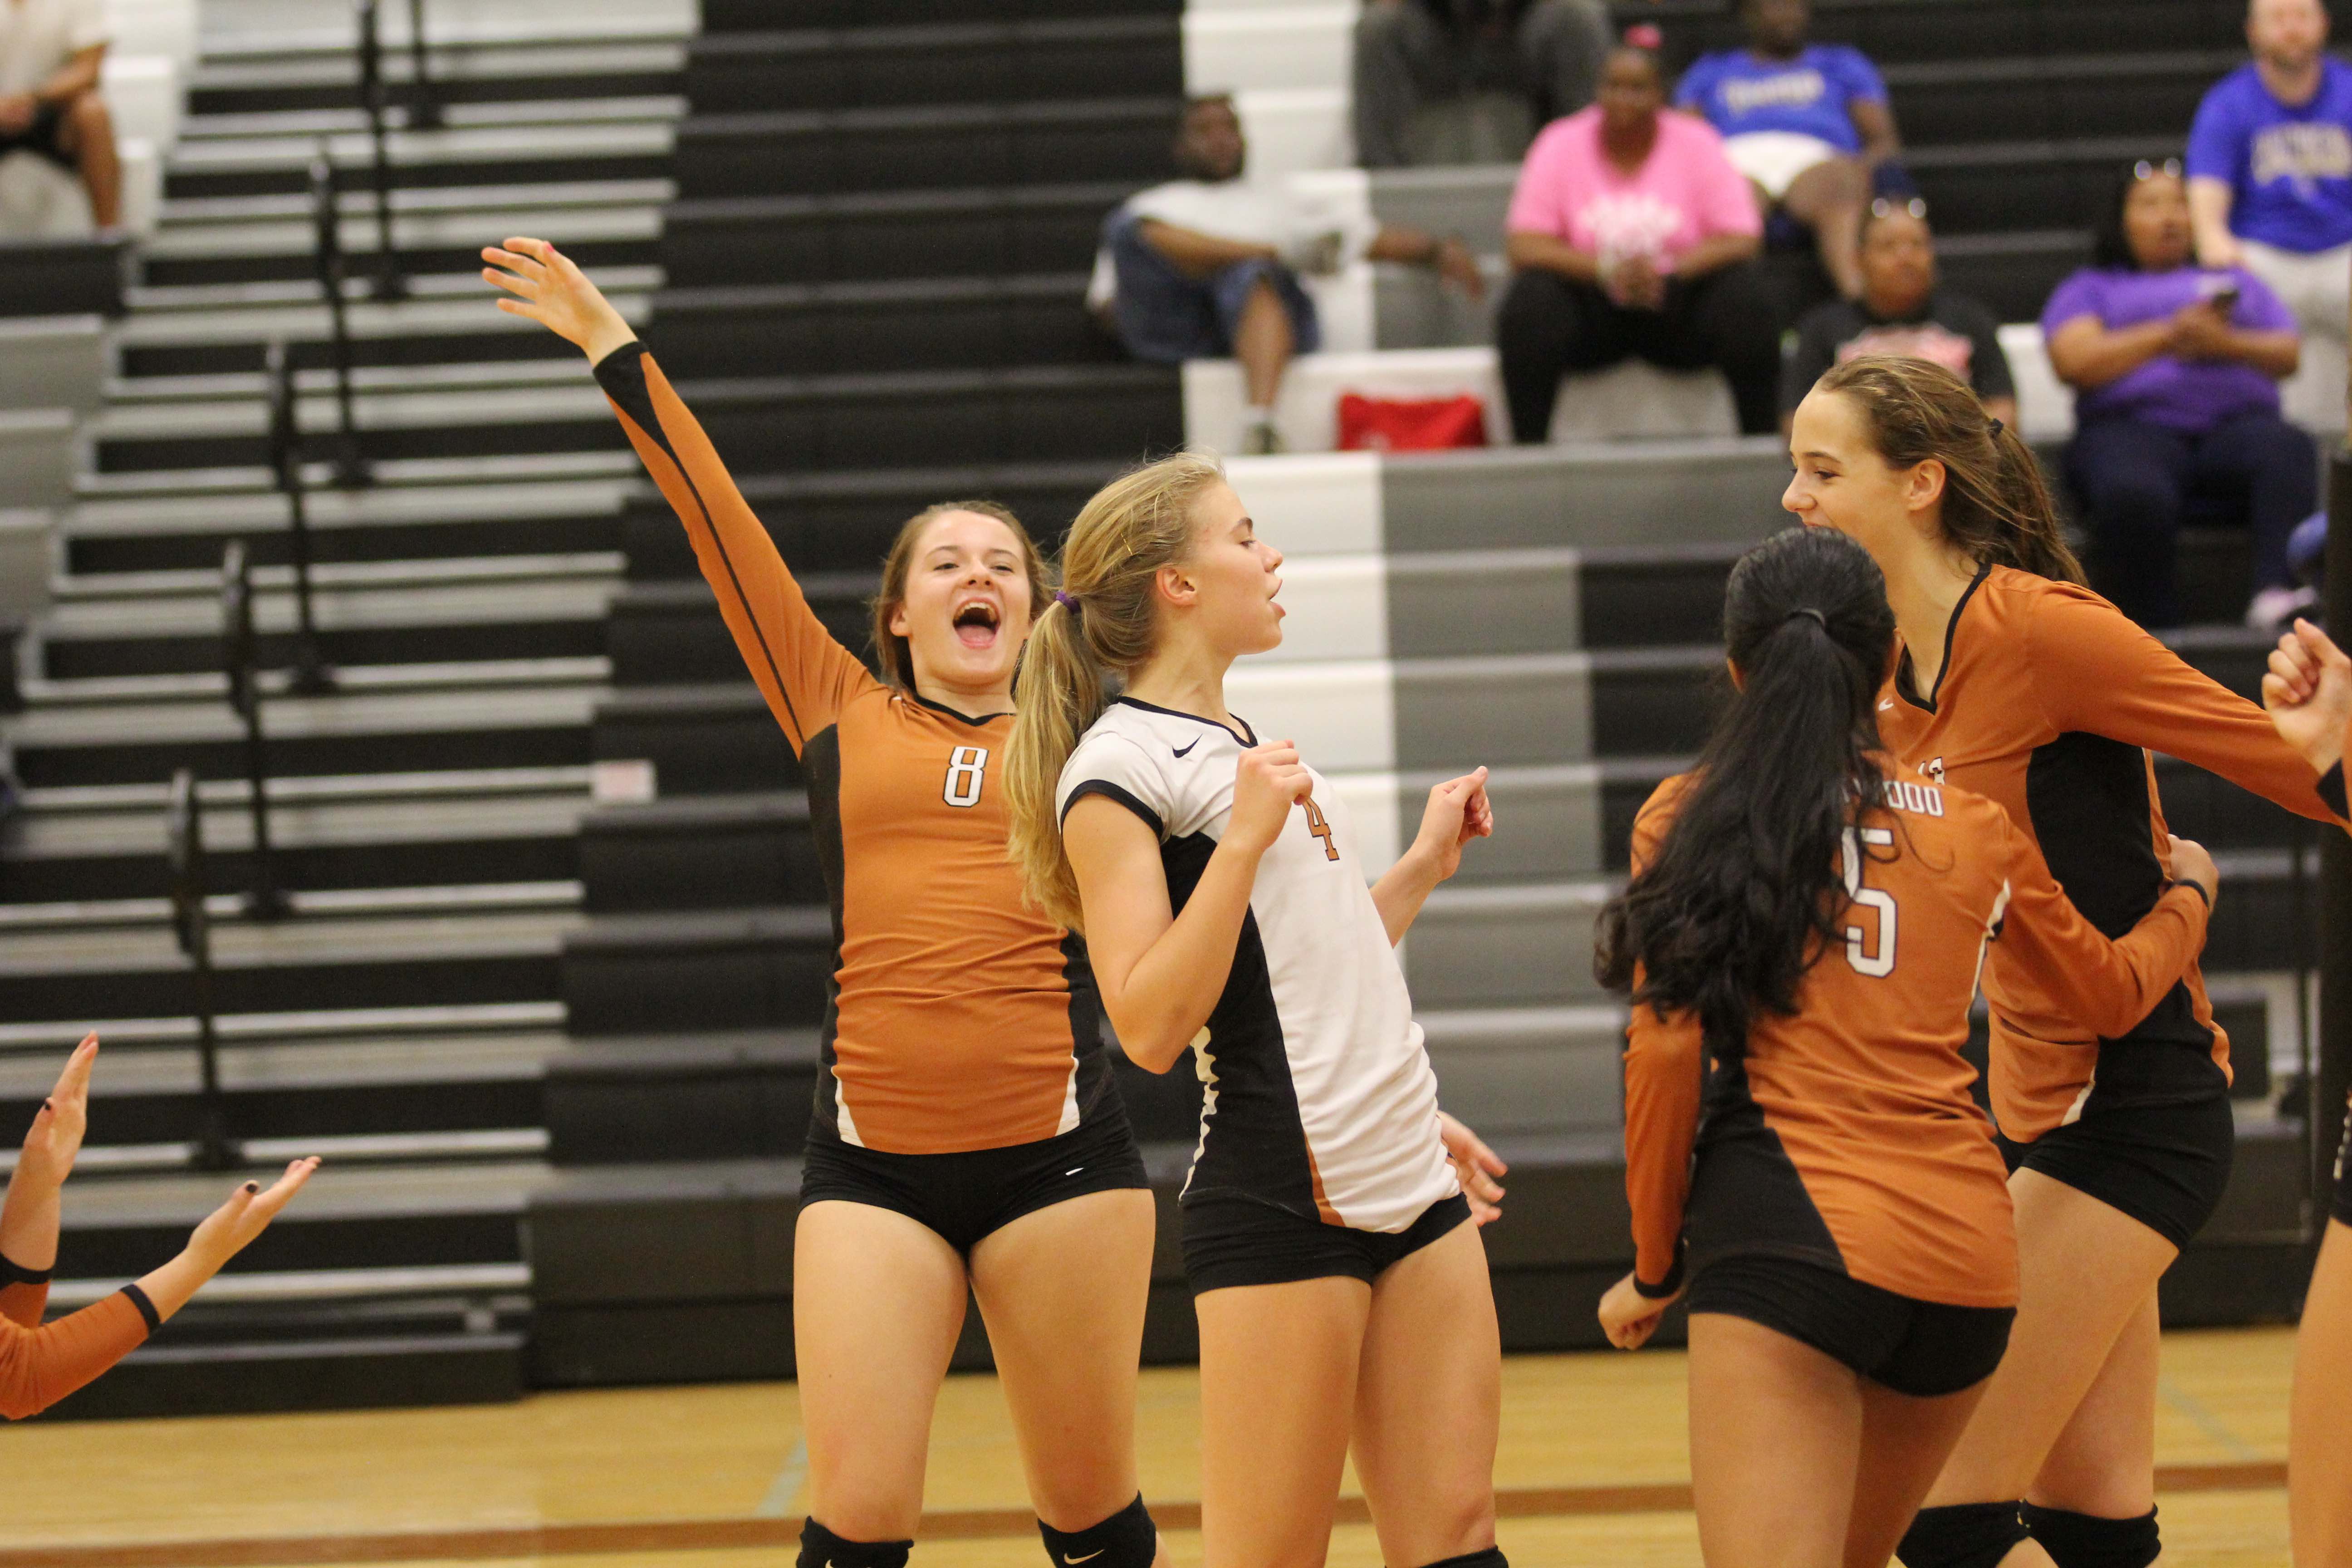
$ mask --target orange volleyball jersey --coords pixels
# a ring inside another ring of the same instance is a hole
[[[2204,941],[2208,907],[2196,889],[2172,888],[2121,942],[2111,942],[2082,918],[2049,878],[2031,843],[1992,803],[1896,767],[1882,805],[1861,815],[1843,851],[1845,941],[1822,949],[1801,984],[1794,1015],[1759,1012],[1740,1053],[1704,1041],[1696,1016],[1633,1008],[1626,1062],[1627,1185],[1637,1247],[1637,1279],[1660,1294],[1690,1265],[1757,1252],[1809,1261],[1910,1298],[1959,1306],[2002,1308],[2017,1301],[2016,1256],[2003,1163],[1969,1090],[1976,1073],[1961,1055],[1987,943],[2063,975],[2070,1008],[2123,1034],[2175,984]],[[1663,784],[1636,819],[1633,853],[1637,876],[1660,852],[1693,774]]]
[[[649,355],[634,343],[601,361],[595,372],[646,465],[678,514],[746,664],[805,767],[818,853],[831,896],[836,963],[823,1033],[815,1134],[899,1154],[954,1152],[1033,1142],[1076,1128],[1110,1093],[1095,995],[1081,941],[1031,907],[1007,850],[1008,818],[999,779],[1013,716],[970,718],[883,683],[824,629],[707,437]]]
[[[1987,568],[1956,608],[1948,629],[1945,665],[1930,693],[1914,690],[1907,654],[1878,705],[1883,741],[1905,763],[1995,801],[2038,847],[2051,874],[2091,922],[2111,937],[2120,935],[2151,907],[2170,877],[2166,829],[2148,749],[2191,762],[2307,817],[2329,818],[2312,768],[2277,736],[2262,710],[2206,678],[2091,591],[2012,569]],[[2062,999],[2065,978],[2024,953],[1996,947],[1983,984],[1992,1016],[1991,1092],[1996,1117],[2008,1137],[2029,1142],[2093,1106],[2189,1103],[2227,1092],[2229,1039],[2214,1020],[2200,974],[2194,965],[2139,1026],[2116,1038],[2091,1026]]]
[[[49,1289],[44,1284],[12,1283],[0,1289],[0,1415],[15,1421],[39,1413],[100,1376],[148,1338],[146,1316],[128,1293],[120,1290],[51,1323],[42,1322]]]

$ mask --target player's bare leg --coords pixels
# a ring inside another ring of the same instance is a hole
[[[1204,1292],[1194,1300],[1201,1331],[1202,1560],[1205,1568],[1318,1568],[1325,1560],[1349,1443],[1360,1356],[1371,1307],[1372,1289],[1354,1279],[1330,1278],[1290,1283],[1230,1288]]]
[[[1885,1568],[1983,1397],[1990,1380],[1952,1394],[1929,1397],[1906,1396],[1864,1380],[1861,1383],[1864,1425],[1844,1555],[1845,1568]]]
[[[2297,1341],[2290,1423],[2289,1495],[2294,1563],[2301,1568],[2340,1568],[2352,1563],[2352,1426],[2345,1417],[2346,1391],[2352,1388],[2352,1227],[2334,1220],[2328,1226],[2306,1298]]]
[[[1087,1530],[1129,1504],[1139,1493],[1134,1437],[1138,1370],[1155,1237],[1155,1203],[1148,1190],[1128,1189],[1087,1194],[1030,1214],[993,1232],[972,1249],[971,1273],[1019,1445],[1034,1505],[1044,1522],[1064,1532]],[[1163,1568],[1169,1558],[1163,1542],[1155,1560]]]
[[[801,1210],[795,1236],[793,1311],[802,1416],[809,1459],[810,1515],[836,1535],[860,1543],[912,1539],[920,1518],[926,1459],[934,1406],[962,1323],[967,1290],[962,1261],[944,1239],[911,1217],[879,1207],[843,1201],[820,1201]]]
[[[1861,1379],[1832,1357],[1749,1320],[1719,1313],[1694,1313],[1690,1319],[1688,1371],[1690,1445],[1694,1498],[1703,1557],[1710,1568],[1825,1568],[1843,1561],[1864,1420]]]
[[[1385,1563],[1425,1565],[1483,1551],[1496,1544],[1493,1478],[1500,1411],[1500,1351],[1486,1254],[1476,1226],[1465,1223],[1388,1268],[1374,1284],[1356,1391],[1352,1448]]]

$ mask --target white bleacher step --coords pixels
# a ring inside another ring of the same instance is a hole
[[[382,586],[320,581],[312,585],[314,624],[322,632],[415,627],[601,621],[619,582],[616,576],[598,579],[425,583]],[[209,595],[201,586],[169,595],[109,594],[105,597],[79,596],[58,605],[41,625],[43,644],[215,636],[221,632],[220,586],[216,574]],[[293,629],[297,620],[297,600],[290,584],[280,582],[256,590],[253,600],[254,624],[264,634]]]
[[[274,337],[292,341],[326,339],[331,331],[331,314],[316,289],[304,287],[284,303],[164,310],[137,308],[114,334],[118,347],[127,350],[265,342]],[[458,299],[417,299],[386,304],[369,300],[352,304],[346,310],[347,330],[353,342],[366,342],[421,336],[517,336],[546,330],[529,319],[485,308],[478,279],[473,290]],[[651,289],[605,290],[619,313],[635,328],[646,329],[653,317]],[[361,279],[355,288],[368,289],[371,280]]]
[[[529,397],[550,386],[577,391],[594,384],[585,363],[568,356],[542,359],[355,367],[351,377],[355,395],[362,398],[412,396],[436,393],[466,394],[512,392]],[[215,374],[110,377],[104,385],[110,415],[152,408],[210,405],[233,405],[266,401],[271,390],[268,376],[259,371]],[[331,415],[338,377],[329,369],[298,371],[296,378],[307,429],[332,427],[309,426],[310,419]]]
[[[530,1002],[222,1014],[215,1021],[219,1039],[227,1048],[372,1043],[382,1038],[409,1039],[437,1035],[478,1038],[509,1031],[562,1030],[567,1016],[561,1001]],[[173,1049],[194,1047],[197,1034],[194,1019],[184,1016],[0,1023],[0,1054],[17,1056],[69,1051],[85,1034],[97,1033],[104,1044],[121,1050]]]
[[[592,765],[289,776],[270,781],[270,798],[275,804],[367,805],[416,801],[495,800],[541,795],[589,795],[594,787],[598,770]],[[27,787],[19,793],[19,804],[28,815],[161,810],[170,802],[171,785],[160,781],[151,784],[132,784]],[[207,809],[243,806],[250,789],[243,779],[211,779],[197,782],[198,799]]]
[[[215,1055],[221,1084],[232,1093],[321,1087],[393,1088],[405,1085],[538,1080],[549,1061],[575,1045],[561,1029],[543,1028],[367,1034],[325,1039],[300,1037],[219,1045]],[[92,1083],[96,1098],[194,1093],[202,1082],[199,1058],[193,1039],[166,1045],[128,1043],[100,1026],[104,1066]],[[62,1048],[0,1054],[0,1096],[26,1100],[45,1095],[56,1081]]]
[[[541,1160],[509,1159],[501,1161],[345,1167],[323,1165],[305,1186],[298,1211],[302,1223],[314,1223],[400,1215],[521,1215],[531,1194],[551,1184],[555,1173]],[[68,1229],[192,1226],[218,1206],[229,1183],[221,1173],[174,1173],[133,1175],[77,1185],[69,1201]],[[257,1176],[267,1168],[249,1167]]]
[[[596,384],[568,362],[544,362],[566,374],[532,382],[518,375],[505,388],[359,392],[354,396],[355,419],[362,431],[540,425],[552,422],[612,423],[612,408]],[[264,435],[268,427],[268,407],[262,397],[180,402],[114,402],[89,422],[86,434],[100,442]],[[322,432],[335,428],[336,405],[332,395],[306,393],[300,400],[300,416],[305,429]]]
[[[1491,346],[1306,354],[1292,363],[1275,409],[1276,426],[1292,453],[1328,453],[1338,443],[1338,403],[1345,393],[1409,401],[1474,395],[1483,404],[1488,446],[1508,446],[1511,438],[1497,357]],[[1552,444],[1630,439],[1686,439],[1737,436],[1728,389],[1716,372],[1671,373],[1632,360],[1607,371],[1565,378],[1550,434]],[[1225,359],[1187,362],[1182,371],[1187,443],[1198,449],[1224,453],[1240,450],[1246,404],[1240,365]]]
[[[477,914],[436,914],[366,919],[316,917],[270,923],[243,921],[216,923],[212,933],[215,965],[224,972],[341,963],[394,965],[486,958],[553,958],[566,937],[585,927],[587,917],[569,909]],[[177,973],[187,962],[168,930],[111,929],[0,933],[0,976],[48,978],[77,974]]]
[[[394,169],[478,165],[497,169],[540,161],[579,159],[667,159],[674,148],[677,100],[635,100],[640,112],[626,118],[613,113],[570,124],[556,119],[467,124],[460,121],[445,130],[393,132],[386,135],[385,158]],[[363,132],[323,136],[290,131],[284,134],[194,139],[182,144],[169,162],[173,174],[205,175],[307,171],[322,150],[341,168],[372,167],[374,151],[372,139]],[[216,203],[225,213],[275,214],[278,204],[295,203],[307,215],[310,200],[308,191],[287,195],[176,199],[166,203],[167,219]],[[373,209],[373,191],[354,190],[339,194],[345,211]],[[414,187],[397,194],[417,195]]]
[[[385,850],[388,868],[398,864],[397,847],[404,845],[570,837],[593,801],[587,789],[546,791],[488,797],[375,799],[346,803],[288,800],[282,788],[272,787],[271,843],[279,850],[363,847]],[[164,845],[165,816],[156,808],[56,810],[20,806],[11,824],[7,856],[15,863],[156,856]],[[250,847],[250,821],[241,801],[206,803],[205,845],[215,854],[237,853]],[[11,890],[0,879],[0,894]]]
[[[50,508],[68,501],[78,485],[81,454],[78,443],[79,417],[70,408],[44,407],[26,409],[0,409],[0,509]]]
[[[617,40],[461,44],[455,41],[428,40],[426,70],[429,80],[448,83],[602,76],[650,77],[682,73],[688,57],[683,40],[623,38]],[[353,81],[352,47],[316,49],[247,48],[231,44],[202,59],[189,79],[192,90],[213,91],[282,88],[351,87]],[[407,124],[406,89],[415,80],[411,51],[402,47],[384,56],[383,69],[396,124]],[[196,122],[239,120],[241,115],[201,116]]]
[[[689,38],[700,30],[696,0],[441,0],[428,7],[425,27],[429,47],[512,45],[541,47],[626,40]],[[277,57],[313,51],[348,58],[356,38],[356,23],[342,9],[313,0],[205,0],[201,37],[205,59]],[[394,5],[383,6],[379,37],[394,58],[407,55],[410,36],[407,7]]]
[[[394,1299],[458,1294],[528,1291],[532,1277],[527,1262],[316,1271],[234,1272],[218,1276],[204,1289],[199,1300],[214,1305]],[[121,1288],[119,1281],[61,1279],[52,1283],[48,1300],[56,1308],[68,1309],[89,1304]]]
[[[529,99],[500,101],[447,103],[443,107],[444,123],[452,132],[667,122],[682,118],[688,109],[686,99],[665,95],[571,100]],[[186,136],[192,141],[274,146],[299,138],[368,138],[366,162],[373,164],[373,142],[366,112],[354,107],[203,115],[188,122]],[[445,132],[412,131],[405,105],[394,105],[387,116],[388,143],[412,137],[416,147],[428,145],[425,138]]]
[[[1351,86],[1353,29],[1360,6],[1352,0],[1333,4],[1189,5],[1182,22],[1186,86],[1191,92],[1241,91],[1256,89],[1314,88],[1346,89]]]
[[[340,731],[336,708],[328,705],[446,694],[462,702],[478,691],[485,701],[528,700],[535,693],[568,713],[578,710],[578,697],[599,698],[609,687],[612,663],[602,655],[573,658],[468,661],[340,667],[334,672],[338,689],[333,696],[289,697],[290,671],[272,668],[259,672],[257,682],[267,703],[265,727],[274,737]],[[48,744],[39,719],[140,708],[178,713],[188,704],[208,709],[226,701],[228,678],[220,670],[173,674],[22,679],[18,685],[32,711],[10,731],[21,742],[31,737]]]
[[[0,408],[64,408],[85,414],[96,409],[102,398],[109,360],[103,321],[97,316],[24,317],[0,321]]]
[[[561,246],[659,239],[664,206],[671,198],[667,181],[631,181],[568,186],[517,185],[395,193],[393,241],[399,250],[478,249],[485,230],[526,231]],[[179,204],[143,249],[153,261],[313,256],[316,233],[308,218],[243,218],[217,216],[205,199]],[[341,241],[349,256],[370,258],[379,247],[376,219],[347,209],[341,226]]]
[[[286,894],[292,916],[306,918],[391,919],[432,914],[575,910],[584,906],[584,887],[578,880],[437,887],[296,889]],[[0,903],[0,935],[46,931],[118,930],[167,924],[173,917],[173,903],[167,898],[82,900],[60,903]],[[206,900],[207,911],[215,922],[244,918],[244,899],[239,893],[215,893]]]
[[[1595,879],[1480,887],[1442,887],[1432,894],[1402,946],[1406,973],[1417,1004],[1434,1012],[1456,1012],[1488,1007],[1580,1007],[1603,1005],[1609,1000],[1591,974],[1593,921],[1615,884]]]
[[[425,1161],[509,1160],[544,1155],[549,1148],[549,1133],[541,1127],[393,1134],[373,1134],[243,1140],[238,1148],[247,1166],[259,1166],[312,1156],[341,1165],[363,1163],[378,1165]],[[197,1150],[192,1142],[131,1145],[86,1144],[76,1160],[76,1174],[106,1175],[175,1171],[187,1168]],[[16,1150],[0,1151],[0,1172],[13,1171],[18,1157]]]
[[[1418,1013],[1444,1108],[1486,1134],[1561,1130],[1611,1130],[1622,1125],[1622,1057],[1626,1012],[1612,1001],[1582,1005],[1474,1009]]]
[[[621,552],[589,552],[557,554],[437,558],[406,561],[320,563],[310,568],[314,592],[446,588],[492,584],[528,585],[588,583],[612,584],[626,571],[627,561]],[[51,583],[52,596],[60,604],[94,605],[132,599],[197,598],[217,603],[222,584],[216,570],[188,569],[58,574]],[[257,595],[292,593],[295,574],[290,564],[249,567],[249,580]]]
[[[514,686],[501,684],[439,690],[347,692],[339,696],[271,699],[265,707],[265,724],[271,740],[281,742],[309,737],[502,731],[519,727],[586,727],[611,689],[595,684]],[[8,723],[6,733],[20,752],[36,747],[151,745],[160,742],[242,742],[243,724],[216,696],[172,702],[100,702],[36,707]]]
[[[352,499],[352,505],[420,488],[499,487],[509,494],[565,481],[587,479],[634,479],[642,475],[642,465],[633,451],[601,451],[509,455],[475,458],[386,459],[373,465],[374,488]],[[186,501],[201,507],[224,497],[268,497],[275,505],[279,526],[285,521],[284,497],[277,493],[276,478],[266,465],[76,475],[73,494],[79,501]],[[304,465],[304,480],[311,494],[311,526],[335,526],[330,519],[352,515],[333,504],[336,494],[332,464],[322,461]],[[603,493],[625,498],[632,489],[611,485]],[[217,526],[184,531],[215,532]]]

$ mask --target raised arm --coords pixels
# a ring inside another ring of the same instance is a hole
[[[2175,837],[2170,849],[2176,880],[2129,932],[2112,942],[2082,915],[2052,877],[2036,846],[2004,819],[2000,853],[2009,887],[2009,904],[1997,941],[2033,954],[2032,972],[2042,976],[2060,1012],[2101,1038],[2119,1038],[2140,1023],[2184,975],[2202,950],[2219,880],[2211,860],[2200,846]]]
[[[1392,944],[1402,941],[1434,888],[1458,871],[1462,851],[1473,838],[1491,837],[1494,824],[1492,806],[1485,786],[1489,771],[1484,767],[1433,787],[1415,841],[1370,891]]]
[[[2046,597],[2029,626],[2023,653],[2044,718],[2056,731],[2095,733],[2174,757],[2208,770],[2302,816],[2322,821],[2342,820],[2319,795],[2317,772],[2275,729],[2261,709],[2189,666],[2178,655],[2087,590],[2063,589]]]
[[[850,698],[877,683],[864,665],[831,636],[815,614],[704,432],[624,319],[572,260],[543,241],[517,237],[484,251],[485,278],[513,296],[498,301],[501,310],[535,320],[582,349],[646,468],[677,514],[747,667],[796,752],[834,721]]]
[[[89,1079],[100,1047],[93,1034],[80,1041],[29,1129],[0,1207],[0,1316],[28,1329],[38,1327],[45,1312],[49,1278],[58,1254],[61,1188],[73,1165],[85,1134]]]

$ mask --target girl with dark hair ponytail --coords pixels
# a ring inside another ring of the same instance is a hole
[[[1948,372],[1924,362],[1857,357],[1825,374],[1796,412],[1787,510],[1862,543],[1884,571],[1903,649],[1877,715],[1889,755],[2000,804],[2094,925],[2118,937],[2156,905],[2177,873],[2148,752],[2181,758],[2307,817],[2330,818],[2315,771],[2252,704],[2204,676],[2083,585],[2029,449]],[[2228,1044],[2193,965],[2144,1021],[2120,1035],[2058,999],[2055,968],[2000,944],[1987,967],[1992,1108],[2011,1165],[2023,1293],[2010,1356],[1901,1552],[1907,1568],[1976,1568],[1980,1565],[2144,1568],[2160,1551],[2153,1507],[2159,1277],[2212,1215],[2227,1184],[2234,1147]]]
[[[1703,1552],[1708,1564],[1885,1564],[1967,1424],[2005,1349],[2018,1299],[2017,1256],[2003,1168],[1961,1052],[1987,943],[2018,951],[2048,970],[2066,1005],[2107,1034],[2126,1034],[2178,981],[2201,946],[2216,877],[2210,858],[2179,839],[2169,848],[2184,875],[2115,942],[2078,913],[2000,806],[1904,766],[1884,750],[1875,718],[1896,630],[1879,571],[1861,547],[1829,531],[1787,530],[1749,552],[1732,572],[1724,626],[1736,695],[1691,773],[1663,784],[1636,820],[1633,880],[1600,920],[1596,973],[1633,1000],[1626,1062],[1627,1180],[1637,1267],[1604,1297],[1599,1315],[1612,1343],[1638,1348],[1688,1283],[1693,1480]]]

